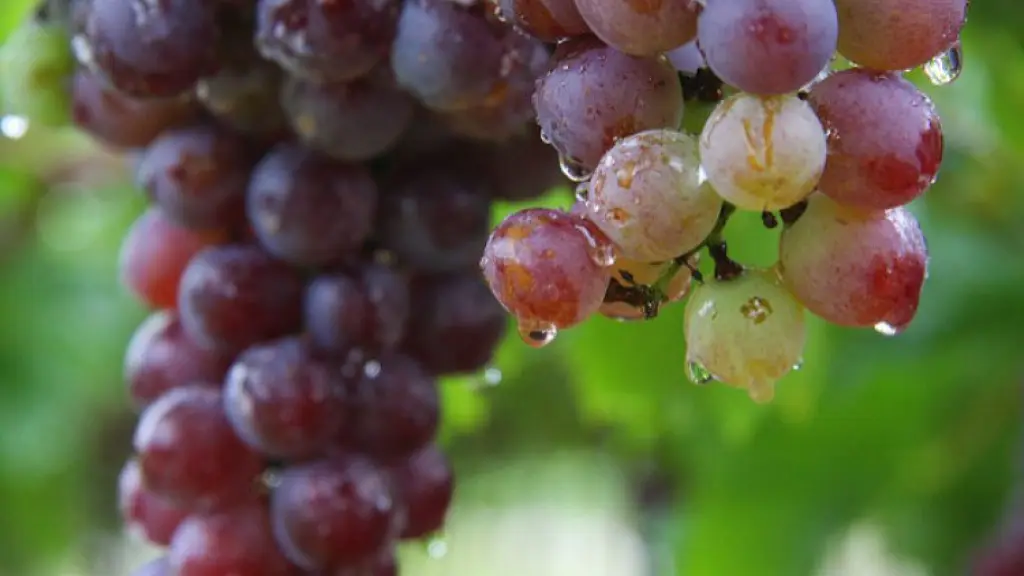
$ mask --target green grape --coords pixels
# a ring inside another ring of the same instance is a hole
[[[753,400],[760,403],[768,402],[774,397],[774,383],[800,363],[806,337],[804,309],[783,286],[774,270],[747,269],[734,278],[723,280],[710,280],[693,290],[685,312],[685,331],[688,349],[687,362],[692,378],[702,384],[714,379],[738,388],[746,389]]]
[[[21,25],[0,48],[0,97],[2,101],[4,114],[24,117],[29,123],[50,126],[62,126],[69,123],[71,114],[70,79],[74,70],[74,59],[70,49],[69,39],[63,27],[42,24],[30,20]]]

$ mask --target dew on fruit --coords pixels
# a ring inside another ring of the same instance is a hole
[[[584,226],[578,227],[588,241],[588,254],[590,258],[597,266],[604,267],[609,267],[615,264],[617,257],[616,249],[614,245],[595,236],[593,232]]]
[[[742,305],[740,310],[744,317],[754,322],[754,324],[761,324],[770,317],[773,312],[772,306],[768,300],[755,296]]]
[[[902,329],[887,322],[879,322],[873,326],[874,330],[881,335],[888,337],[894,337],[898,335],[902,332]]]
[[[521,338],[528,345],[535,348],[541,348],[553,342],[557,335],[557,328],[552,324],[531,320],[519,319],[518,324],[518,331]]]
[[[795,371],[799,371],[803,368],[804,364],[804,360],[805,359],[801,358],[793,365],[792,370]]]
[[[924,65],[923,71],[934,86],[943,86],[951,84],[958,79],[962,72],[964,63],[964,57],[963,53],[962,42],[958,39],[953,46]]]
[[[563,174],[572,181],[578,183],[584,182],[591,177],[592,171],[587,168],[577,161],[564,155],[559,154],[559,166]]]
[[[585,181],[578,183],[576,187],[574,192],[576,200],[580,202],[586,202],[589,196],[589,180],[585,180]]]
[[[687,363],[687,373],[688,377],[694,384],[702,386],[711,383],[717,379],[702,365],[698,362],[692,361]]]

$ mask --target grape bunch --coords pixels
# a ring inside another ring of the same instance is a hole
[[[536,81],[533,103],[542,138],[558,152],[563,172],[578,184],[576,204],[565,210],[531,208],[511,215],[492,232],[480,264],[493,294],[516,320],[525,342],[540,347],[596,313],[619,321],[654,318],[661,306],[687,299],[684,324],[689,376],[700,385],[717,380],[745,390],[757,403],[772,400],[776,381],[800,364],[806,337],[805,310],[839,326],[873,328],[889,336],[904,331],[914,318],[927,272],[928,250],[920,225],[907,207],[934,183],[944,154],[940,116],[929,99],[904,74],[920,66],[936,85],[954,81],[963,63],[959,35],[966,18],[968,0],[681,0],[674,2],[621,0],[500,0],[499,13],[527,36],[558,43],[548,70]],[[777,264],[768,268],[749,267],[730,259],[723,230],[735,210],[759,212],[767,229],[781,227]],[[698,112],[714,107],[696,131],[683,128],[684,107]]]

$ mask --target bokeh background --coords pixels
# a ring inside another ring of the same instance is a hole
[[[965,574],[973,553],[1011,520],[1021,479],[1024,347],[1024,5],[1014,0],[978,0],[964,36],[966,65],[959,82],[937,89],[915,74],[942,112],[947,140],[946,160],[938,183],[914,208],[930,241],[932,265],[916,322],[897,339],[813,323],[803,368],[784,379],[772,406],[755,406],[740,392],[718,386],[697,388],[686,379],[680,306],[649,323],[630,326],[597,319],[564,334],[542,352],[528,349],[512,334],[487,372],[444,383],[446,442],[458,469],[460,488],[448,531],[402,551],[405,573],[415,576],[663,576],[912,576]],[[130,182],[130,162],[97,149],[72,131],[44,131],[4,117],[0,142],[0,576],[117,576],[153,553],[121,533],[115,512],[115,478],[129,449],[133,417],[122,393],[121,364],[126,341],[145,313],[116,282],[119,240],[145,203]],[[770,265],[775,255],[771,235],[755,218],[736,218],[727,231],[732,250],[745,263]],[[33,2],[4,0],[0,4],[0,38],[5,37]],[[571,196],[563,189],[548,200],[564,206]]]

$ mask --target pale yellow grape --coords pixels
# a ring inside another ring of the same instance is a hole
[[[739,208],[756,211],[774,211],[791,206],[804,198],[814,190],[823,172],[827,153],[825,132],[813,109],[804,101],[793,95],[763,97],[747,94],[737,94],[721,102],[708,120],[700,137],[700,155],[707,177],[719,195]]]
[[[685,331],[687,343],[687,362],[725,384],[746,390],[755,402],[768,402],[774,397],[774,384],[800,362],[806,338],[804,309],[783,286],[774,270],[747,269],[735,278],[727,280],[709,280],[693,291],[685,311]]]

